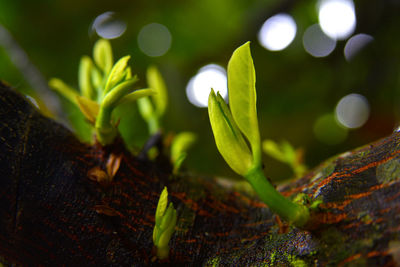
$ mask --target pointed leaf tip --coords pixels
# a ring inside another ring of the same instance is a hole
[[[247,42],[234,51],[228,65],[228,84],[230,109],[233,117],[238,127],[248,140],[250,143],[255,161],[260,161],[261,157],[260,144],[260,140],[256,106],[255,71],[250,49],[250,42]]]

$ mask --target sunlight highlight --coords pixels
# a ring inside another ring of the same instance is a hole
[[[115,17],[115,12],[109,11],[108,11],[96,17],[96,18],[92,24],[91,30],[96,32],[100,37],[107,39],[114,39],[119,37],[125,32],[126,28],[126,23],[120,20]]]
[[[315,24],[307,28],[303,36],[303,45],[305,50],[311,55],[315,57],[325,57],[332,53],[336,46],[336,41],[328,36],[323,32],[318,24]]]
[[[374,40],[374,39],[371,35],[361,33],[353,36],[348,40],[345,46],[344,50],[344,54],[347,61],[351,61],[364,47]]]
[[[186,88],[186,93],[189,101],[194,105],[198,107],[208,107],[208,98],[212,88],[213,88],[215,92],[219,92],[224,99],[226,99],[228,94],[227,83],[227,77],[226,70],[222,67],[218,65],[214,64],[210,64],[201,68],[195,76],[191,78]]]
[[[354,32],[356,24],[356,17],[355,13],[354,4],[352,0],[322,0],[319,5],[319,22],[321,27],[325,34],[334,39],[342,40],[347,38]]]
[[[167,27],[161,24],[157,23],[150,23],[152,24],[145,25],[140,31],[137,38],[139,48],[142,52],[148,56],[153,57],[157,57],[162,56],[167,53],[171,46],[172,41],[172,37],[170,32]]]
[[[271,17],[265,21],[260,30],[258,35],[258,39],[261,45],[265,48],[272,51],[279,51],[285,49],[294,39],[296,34],[297,28],[296,24],[293,18],[289,14],[281,13]]]
[[[341,99],[338,103],[336,107],[335,114],[338,121],[340,123],[344,126],[351,129],[358,128],[364,125],[368,119],[370,111],[368,100],[363,96],[359,94],[349,94]]]

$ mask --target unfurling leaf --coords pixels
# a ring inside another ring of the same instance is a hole
[[[102,102],[101,107],[110,107],[114,108],[122,98],[128,94],[132,91],[133,91],[132,85],[136,83],[139,79],[135,76],[129,80],[124,81],[117,85],[113,88],[110,91],[104,98]]]
[[[99,112],[99,107],[98,103],[85,97],[77,96],[77,102],[78,106],[82,113],[90,123],[94,124],[96,120],[96,118]]]
[[[104,75],[107,75],[110,71],[112,67],[113,63],[113,56],[111,46],[109,41],[104,39],[100,39],[95,43],[93,51],[93,56],[94,60],[97,65],[102,71]]]
[[[252,165],[252,155],[238,127],[233,119],[228,107],[224,100],[219,93],[216,96],[213,89],[209,96],[208,109],[211,124],[216,144],[219,151],[225,160],[232,169],[240,175],[244,175],[248,172]]]
[[[250,43],[248,42],[235,50],[228,64],[228,77],[229,99],[230,109],[232,113],[232,116],[241,131],[248,140],[251,146],[255,162],[259,164],[261,161],[260,140],[258,124],[256,106],[255,74],[254,66],[250,51]]]
[[[104,90],[103,95],[107,94],[111,89],[115,86],[126,76],[126,72],[127,64],[130,58],[130,56],[125,56],[118,60],[112,68],[109,74]]]

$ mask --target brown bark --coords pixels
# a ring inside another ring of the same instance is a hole
[[[53,121],[42,116],[18,94],[1,83],[0,90],[0,259],[4,264],[15,264],[25,266],[133,266],[156,265],[160,264],[241,266],[246,265],[294,266],[349,266],[362,265],[395,266],[400,256],[400,217],[399,213],[400,193],[400,134],[396,133],[386,138],[364,147],[330,159],[296,182],[281,188],[285,195],[294,197],[298,193],[303,193],[312,201],[321,200],[322,204],[313,213],[312,219],[305,229],[284,226],[257,198],[220,187],[214,180],[195,176],[172,177],[165,165],[138,159],[125,151],[121,143],[107,147],[83,145],[67,130]],[[166,184],[170,193],[170,198],[179,213],[176,231],[170,243],[171,250],[169,259],[164,262],[153,261],[152,233],[156,206],[160,192]],[[100,184],[94,181],[90,171],[97,167],[105,171],[107,160],[111,154],[121,155],[121,164],[111,184]]]

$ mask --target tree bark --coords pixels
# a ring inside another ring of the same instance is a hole
[[[394,133],[388,137],[350,152],[332,158],[313,170],[304,177],[279,189],[289,198],[303,192],[311,201],[321,200],[319,208],[313,211],[311,221],[303,230],[284,224],[257,198],[222,187],[215,180],[193,175],[172,176],[166,164],[139,159],[125,150],[121,142],[105,147],[96,144],[92,146],[80,143],[67,129],[42,115],[21,96],[4,84],[0,85],[0,261],[7,265],[34,266],[144,266],[148,265],[239,266],[253,265],[282,266],[395,266],[400,262],[400,161],[400,133]],[[170,198],[177,210],[178,216],[176,231],[170,242],[170,257],[162,262],[155,260],[152,239],[154,216],[159,195],[164,186],[168,186]],[[122,156],[121,165],[110,185],[100,184],[88,178],[90,170],[97,167],[105,171],[107,160],[111,154]]]

